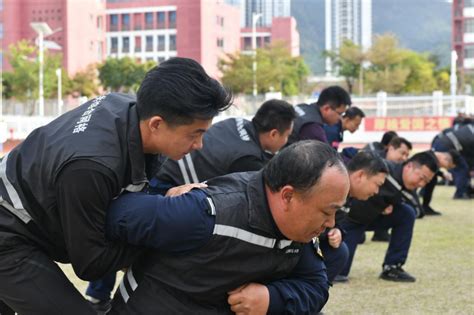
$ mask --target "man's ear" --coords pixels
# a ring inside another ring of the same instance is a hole
[[[148,126],[151,132],[155,132],[156,131],[163,125],[164,121],[162,117],[160,116],[154,116],[150,118],[148,122]]]
[[[289,185],[287,185],[280,189],[280,194],[282,201],[286,204],[290,203],[291,201],[294,196],[295,191],[293,186]]]
[[[273,129],[271,130],[270,130],[269,134],[271,138],[275,138],[276,137],[280,134],[278,130],[277,129]]]

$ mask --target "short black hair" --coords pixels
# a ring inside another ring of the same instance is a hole
[[[370,176],[376,175],[379,173],[384,173],[388,174],[389,172],[387,166],[379,155],[372,151],[366,151],[362,150],[357,153],[349,162],[346,166],[350,174],[359,170],[363,170]]]
[[[169,59],[157,66],[151,69],[145,76],[137,93],[137,109],[140,120],[144,120],[156,115],[160,116],[167,122],[174,125],[188,124],[192,123],[195,119],[211,119],[220,112],[228,108],[232,102],[232,93],[221,85],[218,81],[208,76],[202,66],[197,62],[191,59],[178,57]]]
[[[320,107],[321,107],[327,104],[333,109],[339,108],[342,104],[343,105],[351,106],[352,102],[349,93],[345,90],[339,86],[331,86],[322,90],[316,103]]]
[[[439,169],[439,166],[438,161],[436,157],[432,151],[425,151],[417,153],[407,160],[404,164],[410,163],[410,162],[415,164],[421,167],[423,165],[429,168],[433,173],[437,173]]]
[[[353,106],[351,106],[351,107],[347,109],[343,115],[343,118],[347,118],[351,120],[357,117],[365,118],[365,114],[359,107]]]
[[[462,162],[462,157],[460,153],[456,150],[454,149],[452,149],[444,153],[450,154],[452,161],[455,166],[460,165]]]
[[[299,192],[303,194],[307,193],[319,180],[326,168],[332,167],[336,167],[343,172],[347,172],[346,168],[340,156],[332,147],[325,143],[313,140],[303,140],[295,143],[285,148],[270,160],[263,170],[264,181],[271,191],[276,192],[286,185],[291,185]]]
[[[381,144],[386,147],[392,139],[393,138],[398,136],[398,134],[394,131],[388,131],[384,133],[381,140]]]
[[[296,117],[296,113],[294,107],[286,101],[273,99],[267,101],[262,104],[253,118],[252,122],[256,129],[258,133],[262,133],[277,129],[279,133],[283,133],[290,128],[293,121]]]
[[[403,144],[407,146],[409,150],[412,150],[412,143],[406,139],[402,137],[396,137],[392,138],[388,145],[393,147],[396,149],[401,148],[399,147]]]

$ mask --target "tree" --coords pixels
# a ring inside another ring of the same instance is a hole
[[[403,92],[420,94],[421,93],[431,93],[432,91],[437,89],[437,84],[434,72],[435,64],[431,62],[427,54],[422,54],[414,52],[415,51],[406,50],[403,52],[404,56],[401,65],[406,68],[410,70],[410,71],[403,88]]]
[[[344,76],[348,89],[349,93],[352,94],[354,85],[356,80],[359,80],[359,93],[363,94],[363,62],[367,60],[367,55],[363,52],[362,47],[356,44],[349,40],[344,40],[339,50],[340,51],[331,51],[325,52],[325,55],[330,57],[335,65],[337,66],[339,71],[339,75]]]
[[[403,91],[407,79],[410,73],[410,69],[402,63],[405,57],[405,53],[399,46],[397,38],[393,34],[377,35],[373,44],[368,53],[368,59],[372,65],[366,73],[366,81],[367,85],[372,92],[377,92],[382,90],[391,93],[399,93]]]
[[[257,49],[257,81],[258,93],[264,93],[272,90],[281,92],[285,95],[292,95],[297,94],[302,88],[302,83],[309,73],[309,70],[303,59],[299,57],[292,57],[284,43],[277,42],[264,48]],[[254,56],[240,53],[228,54],[220,60],[218,66],[223,75],[222,82],[231,88],[235,93],[245,93],[250,94],[253,89],[253,73],[252,69],[253,57]]]
[[[37,62],[33,59],[36,54],[36,47],[31,45],[28,41],[22,40],[15,44],[10,45],[7,57],[12,68],[12,72],[6,72],[3,74],[8,97],[13,97],[21,101],[25,101],[37,98],[38,88],[38,72],[39,66]]]
[[[29,107],[28,112],[33,114],[34,108],[34,101],[38,99],[39,93],[39,61],[37,57],[38,53],[38,49],[25,39],[9,46],[7,57],[12,68],[12,72],[5,72],[3,75],[3,85],[5,88],[5,96],[8,98],[14,98],[24,103]],[[46,50],[44,54],[43,73],[44,77],[43,82],[44,98],[53,98],[57,97],[57,90],[58,80],[56,74],[56,69],[61,68],[62,59],[62,55],[57,53],[53,54]],[[67,80],[67,76],[64,72],[63,77],[63,88]]]
[[[126,92],[135,91],[143,79],[147,71],[156,65],[156,63],[152,61],[142,64],[128,57],[125,57],[120,59],[114,58],[110,58],[98,67],[99,73],[99,78],[103,86],[108,89],[114,91]]]
[[[93,65],[89,65],[85,70],[77,73],[73,77],[70,82],[70,87],[69,85],[68,91],[74,94],[78,94],[78,96],[85,96],[90,98],[99,94],[98,78],[97,73],[97,68]]]

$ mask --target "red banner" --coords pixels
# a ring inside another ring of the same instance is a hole
[[[440,116],[434,117],[430,116],[428,117],[367,117],[364,119],[365,125],[365,131],[387,131],[391,130],[396,131],[439,131],[452,126],[453,117]]]

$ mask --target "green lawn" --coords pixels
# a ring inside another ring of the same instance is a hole
[[[417,282],[399,284],[378,279],[387,244],[370,242],[371,232],[367,235],[369,240],[358,248],[350,276],[350,282],[345,284],[337,284],[331,289],[329,302],[323,311],[327,314],[474,314],[474,201],[455,201],[451,199],[454,188],[437,186],[432,204],[434,209],[442,211],[443,215],[439,217],[427,217],[416,221],[414,237],[407,264],[405,269],[417,278]],[[84,293],[86,283],[77,279],[68,265],[62,267],[77,287]]]
[[[405,269],[417,278],[416,283],[394,283],[378,279],[387,245],[387,243],[371,242],[372,233],[367,233],[367,239],[366,243],[358,247],[350,275],[350,283],[337,284],[330,290],[330,299],[324,310],[324,314],[474,314],[474,201],[451,200],[454,188],[437,186],[432,203],[433,208],[442,212],[442,216],[424,218],[416,220],[414,236]]]

